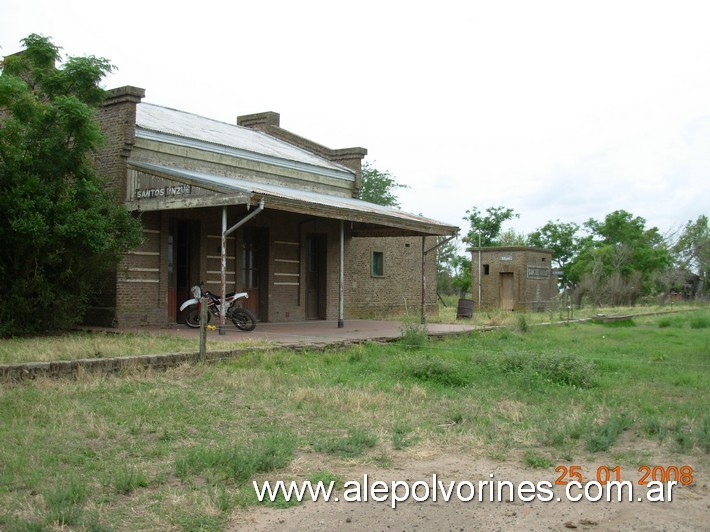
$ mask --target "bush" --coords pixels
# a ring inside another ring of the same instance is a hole
[[[285,467],[293,458],[295,442],[292,436],[285,434],[270,434],[256,438],[249,446],[228,445],[215,448],[199,447],[192,449],[185,455],[176,459],[175,463],[176,473],[180,479],[186,479],[190,473],[197,474],[210,470],[221,473],[224,478],[232,478],[238,482],[246,482],[258,473],[268,472]]]
[[[690,327],[694,329],[704,329],[710,327],[710,318],[706,315],[696,315],[691,318],[690,323]]]
[[[631,426],[633,420],[624,413],[612,415],[606,422],[597,425],[596,430],[593,430],[587,439],[586,444],[587,450],[591,452],[606,451],[612,447],[622,432]]]
[[[333,454],[342,458],[351,458],[360,456],[364,453],[366,449],[374,447],[377,443],[377,437],[365,430],[361,429],[351,429],[347,437],[328,437],[313,443],[314,449],[319,452],[324,452],[329,454]]]
[[[671,321],[670,317],[663,317],[658,320],[658,327],[661,328],[666,328],[670,327],[672,322]]]
[[[526,315],[523,313],[517,313],[516,316],[516,324],[515,329],[519,332],[523,333],[527,333],[529,329],[529,326],[527,322]]]
[[[414,377],[416,379],[425,382],[448,386],[466,386],[469,382],[469,378],[463,366],[455,364],[451,362],[427,356],[427,357],[413,362],[405,371],[406,376]]]
[[[427,344],[429,339],[429,334],[426,325],[416,322],[414,319],[408,318],[402,322],[400,342],[406,349],[416,350],[421,348]]]
[[[594,363],[576,356],[555,354],[547,355],[536,355],[520,353],[505,354],[502,363],[503,372],[514,373],[521,373],[531,377],[538,377],[550,383],[581,388],[593,387],[596,370]]]
[[[94,297],[120,261],[122,254],[140,244],[142,238],[141,224],[106,186],[107,182],[97,172],[91,158],[104,141],[103,134],[94,117],[104,98],[101,80],[113,68],[107,60],[94,57],[60,59],[59,49],[48,38],[33,34],[23,40],[25,52],[6,58],[0,77],[2,117],[0,131],[0,239],[3,249],[0,260],[0,337],[32,334],[71,327],[81,320],[90,298]],[[42,310],[38,312],[37,305],[30,302],[43,302]]]

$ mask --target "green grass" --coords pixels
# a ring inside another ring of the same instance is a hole
[[[120,334],[97,332],[71,332],[63,334],[29,338],[0,339],[0,364],[11,364],[29,362],[39,362],[93,358],[125,357],[139,355],[198,351],[196,340],[172,335],[160,335],[144,333],[124,333]],[[258,345],[259,341],[242,340],[237,342],[219,342],[219,349],[227,350],[252,345]]]
[[[673,315],[669,325],[662,325],[665,316],[635,317],[633,327],[610,327],[591,323],[495,330],[439,341],[428,341],[414,350],[401,342],[363,345],[324,352],[258,351],[220,364],[178,367],[162,372],[110,375],[84,374],[75,379],[4,383],[0,387],[0,530],[78,529],[166,529],[189,530],[225,528],[242,507],[255,504],[250,480],[342,478],[343,467],[395,466],[416,456],[448,453],[519,461],[521,467],[548,469],[561,462],[604,463],[617,459],[648,463],[679,454],[699,467],[708,463],[710,448],[710,339],[705,328],[691,326],[696,318],[710,318],[708,310]]]
[[[360,428],[350,429],[346,436],[331,435],[323,437],[319,437],[311,444],[316,451],[335,455],[342,458],[352,458],[361,456],[369,449],[374,448],[377,444],[377,437],[366,430]]]

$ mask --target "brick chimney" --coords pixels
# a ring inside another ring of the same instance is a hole
[[[256,129],[336,163],[340,164],[354,171],[356,175],[354,184],[353,197],[357,197],[362,186],[362,178],[361,174],[362,160],[367,155],[367,149],[359,147],[336,149],[331,149],[293,133],[280,127],[280,113],[269,111],[261,113],[239,116],[237,120],[237,125]]]
[[[136,110],[137,106],[145,95],[145,89],[131,86],[124,86],[106,91],[106,97],[102,107],[98,110],[97,119],[108,141],[96,154],[96,167],[104,175],[108,177],[110,186],[119,192],[122,198],[126,195],[127,160],[135,142],[136,118]]]

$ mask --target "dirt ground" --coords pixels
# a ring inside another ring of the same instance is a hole
[[[678,485],[672,488],[672,502],[638,502],[638,497],[646,495],[647,489],[637,484],[642,475],[635,466],[622,467],[620,479],[634,482],[634,502],[591,502],[585,501],[573,502],[566,500],[564,487],[556,485],[551,502],[523,502],[517,498],[511,502],[489,502],[487,497],[482,501],[461,502],[453,496],[451,502],[436,501],[398,503],[396,509],[391,509],[391,502],[347,502],[343,500],[344,489],[338,490],[339,502],[308,502],[286,509],[258,507],[236,516],[230,531],[263,531],[272,530],[295,531],[390,531],[539,530],[572,530],[599,531],[622,530],[647,531],[710,530],[710,491],[706,468],[698,468],[691,458],[657,458],[648,466],[693,465],[693,483],[687,486]],[[446,486],[452,481],[471,481],[476,485],[482,480],[507,480],[515,486],[522,481],[550,481],[553,485],[558,475],[553,467],[542,469],[528,469],[519,461],[503,462],[457,455],[431,456],[409,458],[401,465],[385,469],[353,464],[337,472],[345,481],[356,480],[362,484],[365,472],[371,481],[406,481],[411,485],[420,479],[432,485],[432,474]],[[585,481],[595,479],[600,462],[581,469]],[[471,492],[463,491],[464,497]]]

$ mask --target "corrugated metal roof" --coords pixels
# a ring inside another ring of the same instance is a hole
[[[191,141],[196,140],[219,146],[224,146],[263,156],[294,162],[335,171],[345,178],[354,179],[354,172],[350,169],[257,130],[223,122],[186,112],[148,103],[141,103],[137,106],[136,125],[140,137],[140,130],[159,132],[175,137],[177,144],[181,138],[188,145]]]
[[[171,177],[200,187],[225,193],[236,192],[253,196],[271,198],[284,210],[290,210],[283,206],[289,203],[294,206],[310,206],[328,209],[332,218],[348,220],[356,219],[360,221],[366,217],[368,222],[395,227],[405,227],[411,230],[419,230],[433,234],[455,234],[459,228],[435,220],[353,198],[336,196],[310,191],[289,188],[277,185],[257,183],[237,178],[221,176],[138,161],[128,161],[131,166],[142,171],[166,177]],[[274,207],[267,202],[267,208]]]

